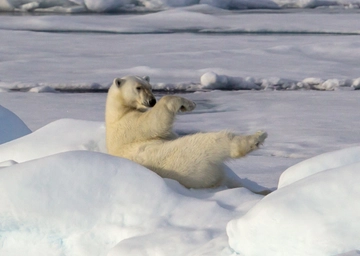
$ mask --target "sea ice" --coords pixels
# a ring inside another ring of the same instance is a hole
[[[355,164],[346,164],[336,168],[324,170],[283,187],[264,198],[244,216],[236,220],[232,220],[227,227],[227,232],[229,236],[229,244],[236,252],[245,255],[292,255],[297,256],[310,255],[325,256],[345,253],[359,248],[359,241],[357,235],[360,231],[360,224],[358,220],[360,213],[360,208],[358,201],[360,194],[358,183],[360,179],[360,163],[357,159]],[[326,156],[322,155],[322,160],[332,162],[335,155],[330,153]],[[317,161],[308,162],[310,170],[313,165],[317,166]],[[303,168],[297,168],[297,172],[302,172]],[[355,150],[359,153],[359,147]]]
[[[30,130],[21,119],[12,112],[0,105],[0,144],[10,141],[28,134],[32,132]]]

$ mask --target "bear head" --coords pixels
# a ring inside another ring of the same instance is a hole
[[[116,98],[115,100],[119,103],[126,107],[137,109],[143,111],[150,107],[152,107],[156,104],[156,100],[152,92],[152,87],[149,82],[150,82],[149,77],[129,76],[124,76],[126,77],[118,78],[114,79],[113,83],[109,90],[109,94]]]

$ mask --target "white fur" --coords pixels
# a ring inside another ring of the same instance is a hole
[[[179,111],[192,111],[197,104],[182,97],[168,95],[163,97],[151,108],[149,102],[155,99],[151,91],[151,86],[148,79],[132,76],[128,76],[120,79],[115,79],[108,93],[106,105],[106,138],[108,153],[113,155],[130,159],[152,170],[162,177],[174,179],[189,188],[208,188],[228,184],[224,172],[224,161],[233,158],[239,158],[258,148],[268,135],[264,132],[258,132],[252,135],[242,136],[226,131],[193,134],[178,138],[172,130],[173,123],[176,115]],[[232,187],[242,185],[240,184],[234,185],[232,181]]]

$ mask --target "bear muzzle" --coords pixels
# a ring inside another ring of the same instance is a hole
[[[154,98],[152,99],[148,102],[150,107],[153,107],[156,103],[156,99]]]
[[[151,99],[147,101],[145,101],[141,104],[144,106],[149,107],[153,107],[156,103],[156,99],[154,98]]]

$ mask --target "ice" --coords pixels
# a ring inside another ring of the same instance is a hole
[[[205,198],[199,199],[196,191],[190,191],[171,181],[167,182],[152,172],[132,162],[100,153],[85,151],[70,151],[7,167],[1,171],[0,216],[1,220],[1,254],[13,255],[25,253],[30,256],[45,253],[49,255],[108,255],[132,255],[158,252],[158,255],[166,255],[171,251],[173,255],[182,255],[202,246],[216,237],[224,235],[224,225],[237,213],[226,208],[243,205],[243,212],[259,200],[259,196],[253,195],[244,189],[235,189],[231,191],[224,191],[225,195],[220,191],[208,191]],[[226,248],[226,239],[220,245]],[[217,198],[210,197],[216,192]],[[170,239],[167,244],[162,239]],[[231,197],[232,202],[225,198]],[[139,241],[143,246],[139,247]]]
[[[209,87],[211,88],[217,86],[225,86],[228,84],[228,80],[226,76],[220,76],[213,72],[208,72],[204,74],[200,77],[201,85],[205,88]]]
[[[0,105],[0,144],[10,141],[28,134],[31,132],[30,130],[22,120],[12,112]],[[1,159],[0,162],[2,162]]]
[[[236,0],[232,1],[228,0],[223,1],[221,0],[200,0],[200,4],[206,4],[220,8],[225,9],[240,9],[238,10],[245,9],[278,9],[281,7],[275,2],[277,1],[265,0],[250,1],[248,0]]]
[[[65,12],[101,12],[134,11],[141,11],[162,10],[171,7],[181,7],[201,4],[205,4],[219,8],[226,9],[234,9],[238,10],[249,9],[268,9],[291,8],[310,8],[336,6],[340,6],[344,8],[358,8],[359,4],[359,0],[339,0],[335,1],[331,0],[259,0],[252,1],[246,0],[189,0],[97,0],[54,0],[56,1],[42,0],[35,1],[27,0],[20,1],[16,0],[1,0],[0,5],[0,11],[30,11]]]
[[[228,175],[238,175],[245,187],[253,188],[264,186],[274,189],[281,173],[286,169],[279,185],[280,189],[265,197],[254,194],[245,188],[231,189],[222,188],[201,190],[188,190],[175,181],[161,178],[149,170],[129,161],[107,155],[105,147],[104,108],[106,94],[75,94],[53,93],[48,94],[16,93],[4,93],[0,95],[0,101],[26,121],[34,132],[0,145],[0,218],[1,227],[0,254],[9,255],[84,255],[89,256],[112,255],[233,255],[234,251],[241,252],[255,249],[260,251],[259,255],[275,255],[281,250],[287,255],[293,255],[292,249],[299,245],[299,254],[308,247],[312,256],[315,249],[319,256],[346,253],[356,255],[359,211],[356,202],[360,192],[356,184],[359,167],[357,137],[358,113],[351,110],[359,106],[358,96],[352,91],[337,91],[330,94],[313,91],[294,92],[250,91],[225,92],[213,91],[206,93],[202,92],[182,95],[197,102],[197,109],[192,113],[179,116],[174,128],[179,134],[226,129],[247,133],[261,128],[269,131],[269,137],[262,149],[244,158],[229,163]],[[327,153],[295,165],[302,160],[326,151]],[[229,245],[226,229],[228,222],[231,229]],[[327,112],[337,113],[331,119],[327,118]],[[335,152],[328,152],[340,148],[345,149]],[[322,240],[333,245],[328,247]],[[64,115],[72,119],[61,119]]]
[[[25,0],[0,0],[0,11],[6,11],[29,12],[37,11],[41,12],[43,11],[54,12],[61,12],[59,13],[68,12],[83,12],[86,10],[82,6],[70,1],[66,0],[41,0],[37,1]]]
[[[283,0],[234,1],[98,0],[54,0],[0,0],[0,9],[13,12],[0,15],[0,165],[0,255],[74,255],[78,256],[157,255],[245,255],[359,255],[359,185],[359,149],[360,103],[357,91],[360,87],[359,68],[359,1],[321,1]],[[114,78],[131,74],[150,77],[157,98],[168,92],[180,92],[198,105],[194,112],[179,115],[173,128],[180,135],[225,129],[241,133],[252,133],[263,128],[270,135],[261,149],[239,160],[227,162],[226,174],[241,181],[245,188],[230,189],[222,188],[200,190],[186,189],[175,181],[161,178],[149,170],[127,160],[106,155],[104,116],[106,93],[66,93],[71,92],[105,92]],[[248,189],[264,188],[279,189],[265,197],[253,194]],[[53,15],[54,12],[83,13],[87,15]],[[98,15],[106,11],[116,15]]]
[[[358,79],[349,79],[345,80],[333,79],[329,79],[325,81],[319,78],[307,78],[302,81],[298,81],[289,79],[277,78],[276,77],[264,79],[259,79],[252,77],[248,77],[244,78],[240,77],[234,77],[223,75],[219,75],[214,72],[207,72],[200,77],[201,85],[197,89],[193,87],[193,90],[207,89],[218,90],[290,90],[314,90],[331,91],[345,88],[352,89],[357,89],[359,81]]]
[[[229,90],[250,89],[261,89],[260,85],[255,83],[254,78],[250,78],[246,79],[239,77],[233,77],[222,75],[217,75],[216,73],[212,72],[208,72],[204,74],[200,77],[201,85],[200,89],[216,89]]]
[[[355,256],[360,255],[360,251],[358,250],[354,250],[344,253],[339,254],[336,256]]]
[[[360,79],[345,79],[341,80],[337,79],[329,79],[325,80],[318,78],[307,78],[301,81],[276,77],[265,78],[247,77],[237,77],[218,74],[212,71],[203,74],[200,78],[200,82],[161,83],[153,83],[153,91],[160,91],[183,92],[191,92],[207,90],[312,90],[329,91],[346,89],[353,90],[359,90]],[[64,84],[47,84],[43,83],[39,84],[19,83],[4,83],[1,85],[0,91],[6,92],[10,90],[27,92],[40,93],[73,92],[102,92],[107,91],[111,84],[109,83],[103,85],[96,83]],[[146,74],[144,67],[139,67],[132,70],[131,74],[139,70],[143,70],[139,73]]]
[[[187,7],[168,9],[164,11],[139,15],[30,15],[19,16],[0,15],[0,54],[2,58],[0,64],[1,79],[0,84],[0,91],[18,90],[25,91],[49,92],[51,88],[57,91],[105,91],[115,77],[131,74],[151,77],[155,89],[173,91],[202,91],[201,77],[209,72],[228,79],[228,84],[220,83],[216,86],[206,86],[206,90],[218,89],[225,90],[253,89],[280,90],[328,90],[359,89],[357,61],[360,57],[358,37],[359,32],[358,13],[341,11],[335,13],[318,10],[307,12],[248,12],[240,13],[212,8],[205,5],[196,5]],[[317,83],[307,83],[313,77],[322,81]],[[29,38],[35,43],[26,43]]]
[[[230,222],[227,227],[230,245],[235,251],[244,255],[335,255],[348,252],[359,248],[357,235],[360,231],[360,226],[357,220],[360,215],[360,208],[357,202],[360,195],[360,190],[357,184],[360,177],[360,161],[353,164],[346,164],[336,168],[324,170],[283,187],[262,200],[243,217]],[[329,154],[325,161],[331,161],[335,155]],[[302,172],[303,168],[298,168],[296,172]],[[314,168],[317,168],[318,163],[314,161]],[[312,165],[308,162],[310,170]]]
[[[53,93],[57,91],[52,87],[47,85],[45,86],[37,86],[30,89],[29,92],[38,93]]]
[[[353,147],[345,149],[333,152],[325,153],[321,155],[308,159],[293,166],[284,171],[280,177],[278,187],[279,188],[286,186],[304,178],[322,171],[352,164],[356,163],[360,161],[358,157],[360,153],[360,147]]]
[[[356,78],[358,79],[354,79],[351,86],[355,89],[360,89],[360,78]]]
[[[2,222],[2,253],[6,254],[28,250],[27,255],[38,255],[42,250],[51,251],[53,255],[61,255],[71,250],[70,254],[87,255],[104,255],[109,248],[116,245],[118,241],[137,235],[146,234],[150,230],[166,222],[168,213],[173,212],[170,221],[176,222],[176,215],[185,213],[181,208],[173,209],[178,204],[194,204],[197,200],[184,197],[175,194],[166,185],[163,180],[153,173],[129,161],[101,154],[88,152],[70,152],[13,166],[2,170],[1,189],[1,216],[5,217],[13,211],[20,213],[15,217]],[[221,211],[221,208],[209,202],[209,206],[214,211]],[[13,243],[12,240],[18,238],[20,234],[21,239],[20,243]],[[187,223],[192,222],[193,218],[188,218]],[[132,206],[135,201],[137,206]],[[137,189],[140,184],[141,190]]]
[[[82,0],[84,1],[83,3],[90,11],[101,12],[105,12],[115,10],[119,8],[120,7],[130,4],[132,2],[129,0],[104,0],[100,1],[94,0]]]
[[[74,150],[84,150],[106,152],[105,145],[105,128],[103,122],[96,122],[68,119],[62,119],[53,122],[28,135],[15,140],[13,140],[4,145],[0,145],[0,162],[8,160],[13,160],[17,162],[22,162],[62,152]],[[36,147],[36,151],[32,149]]]
[[[292,166],[282,173],[279,181],[278,190],[262,200],[243,217],[228,224],[229,245],[237,252],[246,255],[277,255],[281,254],[292,255],[335,255],[354,251],[348,255],[355,255],[358,248],[358,242],[354,235],[359,232],[360,225],[353,225],[360,212],[359,207],[353,207],[358,199],[360,191],[356,184],[358,179],[360,164],[358,157],[360,151],[360,147],[353,147],[326,153],[309,159]]]

